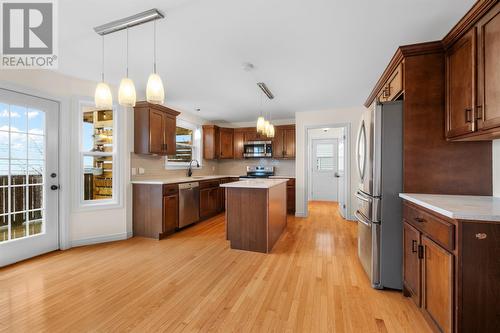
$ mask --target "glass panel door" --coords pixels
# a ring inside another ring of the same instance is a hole
[[[6,90],[0,89],[0,252],[5,255],[0,256],[0,266],[14,262],[58,248],[58,200],[57,189],[50,190],[51,184],[57,187],[58,145],[58,103]],[[52,177],[48,180],[49,169]]]

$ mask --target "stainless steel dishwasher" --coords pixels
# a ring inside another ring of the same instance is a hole
[[[191,182],[189,183],[183,183],[179,184],[179,229],[189,225],[199,221],[199,182]]]

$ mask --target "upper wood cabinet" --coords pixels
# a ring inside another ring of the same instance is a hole
[[[220,143],[220,157],[218,158],[225,159],[232,159],[234,154],[233,149],[233,141],[234,129],[230,128],[221,128],[219,129],[220,137],[219,141]]]
[[[281,126],[275,126],[275,136],[272,141],[273,141],[273,158],[280,158],[291,159],[295,158],[296,145],[295,132],[295,125],[285,125]]]
[[[446,64],[446,137],[451,138],[473,132],[475,123],[474,118],[476,91],[475,69],[476,57],[476,29],[474,28],[465,35],[459,40],[447,51],[445,56]]]
[[[134,153],[139,154],[170,155],[174,155],[176,151],[176,118],[179,112],[160,105],[152,104],[143,101],[136,103],[134,110]]]
[[[394,100],[402,93],[403,89],[403,63],[400,63],[395,70],[394,70],[386,81],[378,96],[379,102],[385,102]]]
[[[236,159],[243,159],[244,157],[244,150],[245,132],[241,129],[234,129],[233,138],[233,158]]]
[[[491,140],[500,137],[500,16],[500,2],[489,0],[485,0],[478,3],[470,12],[448,35],[444,40],[446,51],[445,57],[446,61],[446,137],[450,140]],[[459,32],[465,30],[464,34]]]
[[[209,160],[218,159],[220,155],[220,138],[219,127],[214,125],[203,125],[203,159]]]

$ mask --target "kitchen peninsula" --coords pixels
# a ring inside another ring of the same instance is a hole
[[[286,215],[287,205],[286,191],[287,189],[287,179],[252,179],[223,184],[220,186],[226,188],[226,236],[229,241],[232,249],[236,249],[267,253],[271,252],[273,247],[286,227],[287,219]]]

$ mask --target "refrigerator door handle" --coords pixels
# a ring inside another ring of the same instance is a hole
[[[371,227],[371,221],[370,221],[366,218],[358,211],[357,210],[354,214],[357,220],[364,225],[368,227]]]
[[[355,194],[356,197],[361,200],[365,202],[371,203],[373,200],[372,198],[368,197],[367,197],[363,195],[362,195],[358,190]]]

